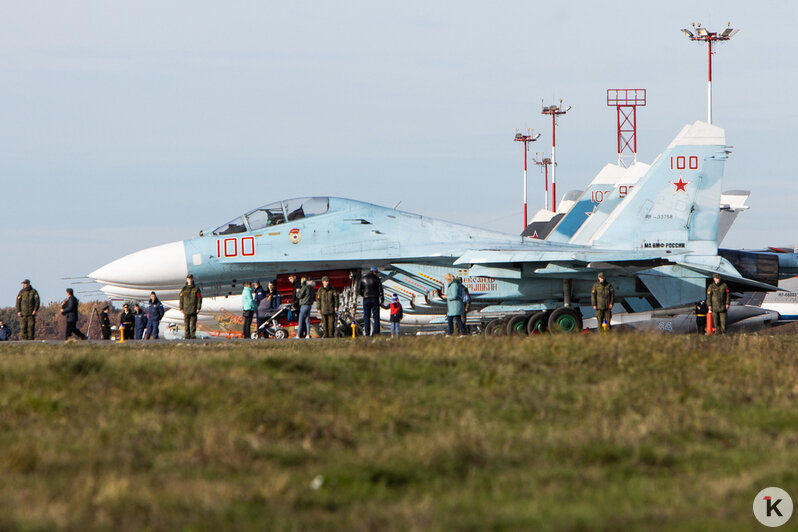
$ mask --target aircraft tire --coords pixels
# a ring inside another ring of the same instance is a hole
[[[274,334],[274,338],[277,339],[285,339],[289,337],[289,331],[283,328],[280,328],[275,330]]]
[[[526,323],[530,316],[528,315],[520,315],[518,316],[514,316],[508,319],[506,327],[506,332],[508,336],[527,336],[527,330]]]
[[[532,314],[527,322],[527,334],[532,335],[542,334],[546,332],[548,328],[548,317],[545,311],[539,311]]]
[[[553,311],[549,317],[548,324],[548,329],[553,333],[580,333],[583,325],[581,315],[575,309],[567,307],[559,307]]]
[[[490,321],[485,327],[484,332],[485,336],[491,337],[492,336],[502,336],[506,333],[505,329],[504,320],[501,318],[497,318]]]

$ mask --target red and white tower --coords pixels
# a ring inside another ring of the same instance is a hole
[[[616,106],[617,122],[617,145],[618,165],[624,167],[637,162],[636,107],[646,105],[646,89],[607,89],[607,106]]]
[[[540,134],[532,136],[532,130],[528,129],[526,135],[518,132],[517,131],[513,141],[523,142],[524,150],[523,173],[523,212],[524,222],[523,229],[525,229],[528,223],[527,196],[527,176],[528,144],[537,140],[540,136]]]
[[[738,29],[732,29],[729,22],[727,28],[719,33],[709,31],[699,23],[692,23],[695,34],[686,28],[681,30],[690,40],[700,42],[706,42],[708,47],[708,85],[707,89],[708,107],[708,116],[707,120],[710,125],[712,122],[712,63],[713,47],[717,41],[727,41],[739,31]]]
[[[542,106],[542,114],[551,116],[552,122],[552,139],[551,162],[552,169],[551,208],[551,212],[556,212],[556,133],[557,117],[565,114],[571,109],[571,105],[563,110],[562,105],[562,99],[559,104],[560,105]]]
[[[536,155],[539,158],[533,159],[536,165],[541,166],[543,171],[544,177],[544,209],[548,210],[548,168],[552,163],[551,158],[543,158],[541,153]]]

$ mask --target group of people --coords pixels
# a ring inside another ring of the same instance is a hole
[[[266,338],[273,336],[277,327],[271,322],[278,313],[285,312],[285,319],[290,322],[296,320],[296,338],[310,338],[310,318],[314,302],[321,317],[321,337],[326,338],[335,337],[340,301],[340,296],[327,275],[321,277],[321,285],[317,290],[315,281],[305,276],[298,277],[291,273],[287,278],[291,288],[291,305],[283,309],[282,297],[277,288],[276,280],[269,281],[265,289],[260,281],[246,281],[242,290],[243,338],[252,338],[252,322],[254,317],[256,324],[255,337]],[[360,279],[357,290],[363,301],[364,331],[365,336],[380,335],[380,308],[390,309],[391,335],[399,336],[399,324],[404,314],[397,294],[393,294],[389,304],[385,305],[384,290],[376,267],[372,267],[368,273]]]

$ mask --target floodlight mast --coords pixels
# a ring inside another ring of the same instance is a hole
[[[712,64],[713,46],[718,41],[727,41],[740,30],[731,28],[730,21],[725,29],[720,33],[708,31],[700,22],[691,24],[696,34],[687,29],[681,30],[691,41],[706,42],[708,47],[708,85],[707,90],[708,112],[707,122],[712,125]]]
[[[559,105],[553,105],[547,106],[543,105],[541,113],[545,115],[551,115],[552,121],[552,149],[551,154],[552,176],[551,212],[556,212],[556,120],[557,116],[566,114],[571,108],[571,105],[564,109],[562,107],[562,101],[561,99]]]
[[[628,160],[633,164],[637,162],[637,141],[636,112],[637,106],[646,106],[646,89],[607,89],[607,105],[616,107],[617,125],[617,147],[618,165],[622,167],[629,167]]]
[[[540,137],[539,133],[533,136],[531,129],[527,129],[527,135],[517,132],[515,133],[514,141],[523,142],[524,150],[523,177],[523,212],[524,222],[523,229],[525,229],[528,224],[527,191],[527,164],[528,144],[535,141]]]
[[[544,175],[544,209],[548,211],[548,166],[552,164],[551,158],[543,158],[541,153],[536,154],[538,158],[534,159],[535,164],[542,167]]]

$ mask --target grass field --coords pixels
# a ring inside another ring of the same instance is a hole
[[[780,486],[798,497],[798,337],[712,337],[616,335],[607,337],[465,338],[406,338],[396,341],[384,340],[135,345],[7,345],[0,348],[0,529],[237,530],[481,530],[758,529],[751,510],[754,495],[765,486]]]

